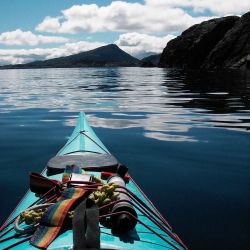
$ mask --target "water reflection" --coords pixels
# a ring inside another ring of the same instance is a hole
[[[195,71],[182,72],[182,81],[178,80],[181,71],[166,71],[164,85],[168,86],[169,94],[171,95],[175,95],[176,98],[183,96],[187,98],[185,102],[180,102],[181,106],[187,108],[201,108],[212,113],[226,113],[245,112],[249,112],[250,108],[250,103],[249,99],[250,93],[250,72],[232,71],[213,72]]]
[[[183,141],[196,141],[195,136],[190,133],[190,129],[205,127],[221,127],[228,129],[248,131],[250,127],[250,120],[249,116],[250,106],[249,98],[250,94],[250,72],[205,72],[174,70],[134,68],[87,68],[82,69],[48,69],[26,70],[0,70],[0,83],[1,87],[0,98],[0,112],[9,112],[16,110],[34,109],[43,107],[52,111],[75,112],[82,110],[89,113],[92,126],[117,129],[132,128],[140,127],[144,129],[144,136],[158,140]],[[67,125],[73,126],[75,117],[67,117]],[[105,113],[109,115],[101,115]]]

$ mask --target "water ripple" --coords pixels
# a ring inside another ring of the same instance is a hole
[[[249,95],[250,77],[248,73],[234,72],[187,72],[180,70],[129,68],[85,68],[83,69],[48,69],[26,70],[2,70],[0,76],[1,91],[0,96],[0,112],[9,112],[16,110],[34,109],[43,107],[53,112],[59,111],[72,112],[83,110],[88,113],[107,112],[114,114],[112,118],[104,118],[94,114],[90,116],[93,126],[120,129],[135,127],[142,127],[145,131],[144,136],[162,140],[192,140],[196,140],[187,134],[192,127],[222,127],[226,129],[249,131],[249,112],[250,108]],[[116,118],[122,114],[127,117],[125,119]]]

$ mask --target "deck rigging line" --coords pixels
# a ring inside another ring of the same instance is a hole
[[[111,155],[110,152],[109,152],[103,147],[99,144],[93,139],[85,133],[87,131],[83,130],[82,130],[77,133],[77,134],[72,140],[65,144],[63,148],[58,152],[58,155],[68,146],[74,141],[76,140],[78,136],[82,134],[83,135],[89,139],[102,150],[106,153],[106,154]],[[80,151],[75,151],[69,152],[64,155],[67,155],[72,153],[81,152],[85,152],[100,153],[98,152],[92,151],[78,150]]]
[[[122,186],[118,186],[117,189],[124,189],[124,191],[120,190],[115,191],[121,193],[126,193],[130,197],[132,201],[125,201],[131,203],[141,214],[145,216],[155,224],[160,229],[164,232],[172,239],[176,241],[185,249],[188,249],[183,242],[172,232],[171,228],[168,223],[164,220],[162,220],[161,215],[157,214],[146,204],[139,198],[128,189]],[[171,245],[173,248],[178,249],[171,241],[159,233],[154,230],[154,229],[143,222],[130,213],[126,211],[117,212],[100,215],[99,218],[104,218],[125,213],[126,214],[133,217],[137,222],[141,224],[145,227],[164,241]],[[101,184],[89,182],[83,182],[88,185],[83,188],[90,191],[98,190],[98,186],[101,186]],[[9,249],[26,241],[32,237],[28,237],[23,240],[17,242],[4,249]],[[111,206],[118,203],[123,202],[123,200],[119,200],[111,203],[107,205],[100,207],[100,211],[103,209]],[[44,199],[42,203],[48,202],[48,199],[45,198],[48,196],[54,188],[53,186],[43,197]],[[13,235],[0,240],[2,242],[13,238],[17,235]],[[71,181],[67,181],[62,184],[72,183]],[[54,194],[49,200],[56,198]],[[41,199],[39,199],[34,203],[39,202],[40,204]],[[8,233],[4,232],[1,236],[3,236]],[[80,181],[76,183],[82,184]],[[9,225],[12,223],[8,223]],[[4,229],[0,230],[3,231]],[[7,230],[10,231],[12,230]]]

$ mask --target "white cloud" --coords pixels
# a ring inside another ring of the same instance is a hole
[[[244,13],[250,10],[250,1],[248,0],[239,0],[241,1],[235,0],[229,0],[225,1],[217,0],[208,0],[204,1],[192,0],[192,7],[197,11],[203,11],[208,10],[217,15],[228,15],[230,14],[235,15],[239,15]]]
[[[215,15],[228,15],[230,14],[239,15],[249,11],[250,9],[250,1],[248,0],[228,0],[224,1],[220,0],[156,0],[145,0],[146,5],[157,8],[163,7],[166,8],[190,8],[195,12],[204,13],[205,11],[209,11]]]
[[[34,46],[40,44],[59,43],[64,43],[69,41],[69,39],[64,37],[56,36],[52,36],[36,35],[29,31],[22,31],[21,29],[17,29],[14,31],[4,32],[0,34],[0,44],[9,45],[25,45]]]
[[[133,32],[131,33],[127,33],[120,35],[118,40],[115,42],[120,48],[124,50],[128,53],[135,56],[140,56],[141,54],[148,53],[161,53],[164,47],[166,46],[167,42],[176,37],[173,35],[169,35],[161,37],[157,36],[150,35]]]
[[[48,16],[46,16],[42,23],[37,26],[36,29],[36,30],[41,31],[51,32],[51,33],[55,32],[56,33],[59,28],[60,30],[60,21],[59,23],[60,17],[53,17],[55,18]]]
[[[71,33],[73,34],[83,32],[101,32],[105,31],[120,32],[138,32],[145,33],[168,32],[180,32],[192,25],[212,17],[193,17],[184,10],[171,5],[163,7],[159,4],[152,4],[154,1],[146,1],[145,4],[137,3],[133,3],[122,1],[114,1],[109,5],[103,6],[99,6],[95,4],[89,4],[75,5],[70,8],[62,11],[62,16],[58,17],[46,17],[36,28],[36,30],[44,32],[65,33]],[[163,4],[165,3],[160,0]]]
[[[81,41],[79,42],[71,43],[67,43],[57,48],[43,48],[21,49],[0,49],[0,65],[25,63],[30,62],[36,60],[44,60],[74,54],[81,52],[86,51],[105,45],[104,43],[100,42],[93,42]]]

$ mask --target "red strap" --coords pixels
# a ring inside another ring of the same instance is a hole
[[[50,190],[54,187],[56,187],[60,188],[60,182],[56,180],[47,178],[40,174],[31,172],[30,174],[29,172],[30,180],[30,190],[35,193],[40,194],[44,194]]]
[[[101,172],[101,179],[106,180],[110,177],[116,174],[109,172]],[[125,182],[125,183],[129,183],[130,177],[127,173],[123,178]]]

